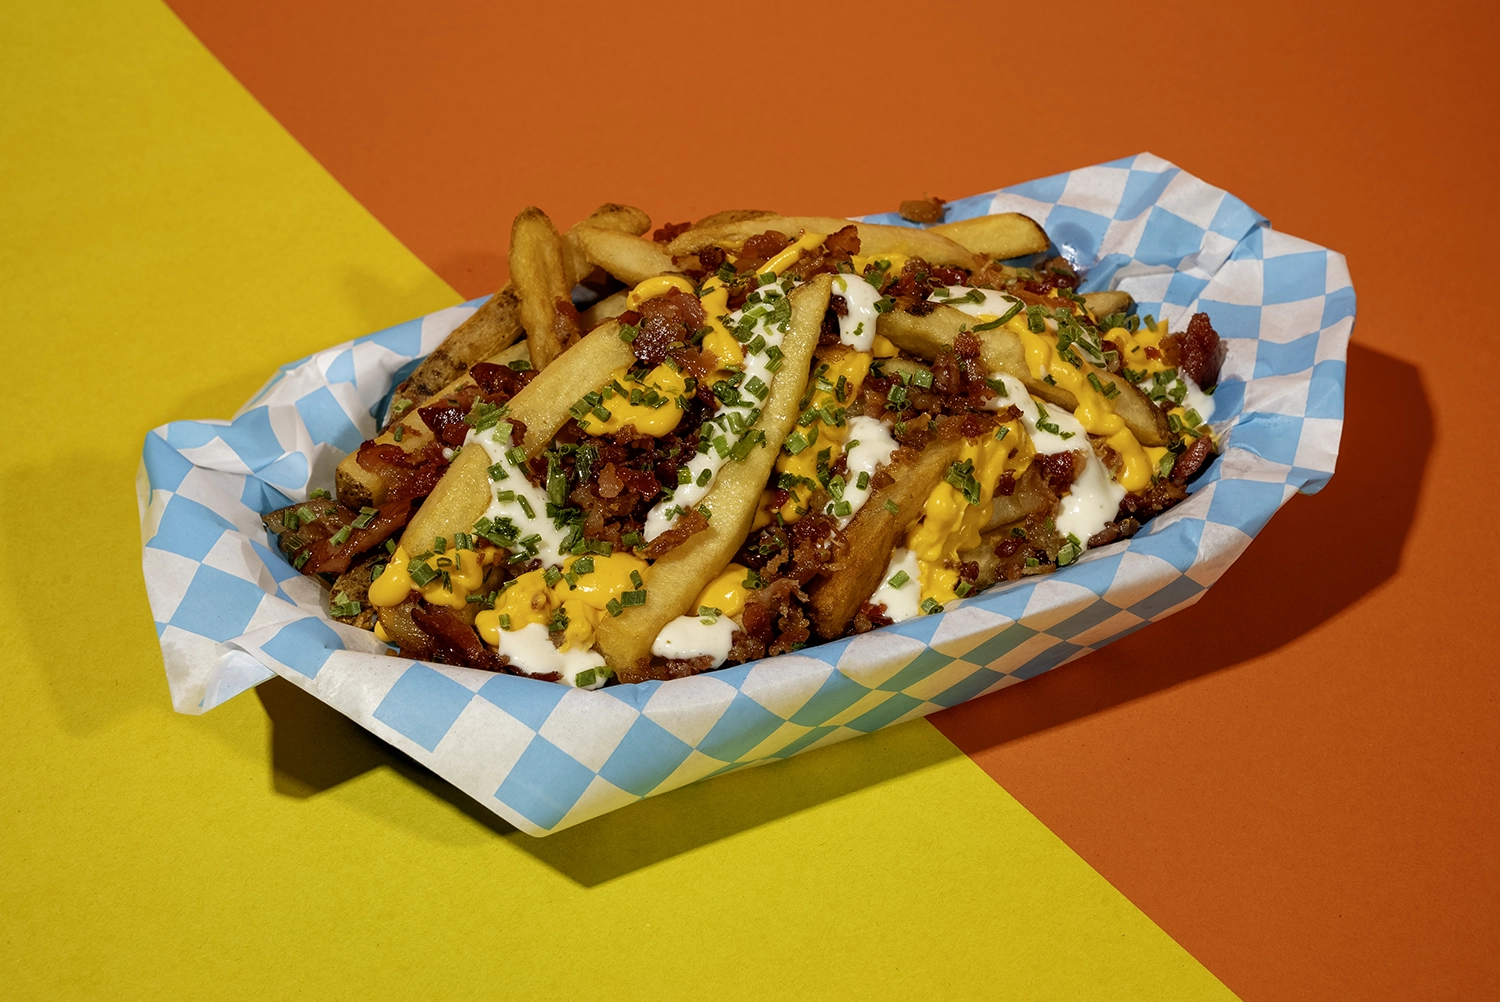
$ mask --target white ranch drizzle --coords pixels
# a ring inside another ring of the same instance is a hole
[[[867,352],[872,351],[878,315],[875,305],[880,298],[880,292],[872,285],[859,276],[840,274],[833,278],[833,293],[843,297],[847,306],[847,314],[839,318],[840,342],[858,351]]]
[[[840,528],[845,528],[867,501],[871,493],[870,479],[866,479],[864,488],[859,487],[861,472],[872,478],[879,467],[888,463],[893,452],[899,447],[886,425],[878,419],[866,416],[856,416],[848,420],[848,439],[844,447],[847,466],[842,499],[850,505],[848,514],[839,518]],[[830,501],[825,511],[833,515],[835,505]]]
[[[498,654],[508,656],[513,664],[528,672],[539,674],[558,672],[563,683],[576,687],[577,675],[590,669],[604,668],[604,659],[591,647],[584,649],[559,650],[553,643],[545,626],[537,623],[529,623],[515,631],[501,630]],[[593,683],[580,688],[593,689],[601,687],[608,676],[606,672],[598,672]]]
[[[730,616],[720,615],[715,617],[681,616],[668,623],[658,634],[652,645],[652,654],[670,660],[690,659],[706,655],[714,659],[711,667],[719,667],[727,658],[732,645],[733,633],[741,627]]]
[[[872,605],[885,605],[885,615],[895,623],[916,617],[920,611],[921,592],[920,567],[915,552],[899,546],[893,552],[880,585],[869,600]],[[899,572],[905,572],[906,578],[899,587],[893,587],[890,582]]]
[[[546,513],[547,493],[527,480],[521,454],[502,442],[497,433],[503,430],[505,437],[504,442],[508,442],[511,426],[503,421],[498,427],[477,432],[470,430],[465,441],[466,447],[476,443],[484,449],[493,464],[506,474],[504,479],[490,481],[491,499],[483,517],[497,522],[501,519],[508,519],[514,524],[522,541],[535,535],[536,557],[548,566],[561,566],[565,556],[560,549],[569,532],[568,527],[560,527]],[[511,500],[501,501],[498,496],[505,491],[514,492]]]
[[[947,286],[942,289],[934,290],[929,296],[929,301],[948,305],[972,316],[1003,316],[1019,300],[997,291],[960,286]],[[975,298],[983,297],[981,302],[974,302]]]

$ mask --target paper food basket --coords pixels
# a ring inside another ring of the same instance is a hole
[[[1003,585],[929,615],[852,638],[687,679],[578,690],[547,682],[393,658],[373,635],[329,620],[324,588],[292,569],[268,539],[259,516],[331,485],[336,462],[373,433],[393,387],[483,300],[449,308],[284,365],[232,421],[175,421],[147,435],[139,479],[145,579],[174,705],[182,713],[202,713],[278,673],[441,775],[522,831],[541,836],[684,784],[851,738],[995,691],[1073,660],[1198,601],[1291,494],[1321,489],[1334,470],[1342,424],[1346,350],[1356,306],[1343,256],[1275,230],[1243,201],[1148,153],[950,202],[948,220],[1016,210],[1035,218],[1086,278],[1084,290],[1120,289],[1180,331],[1194,311],[1208,312],[1226,347],[1213,424],[1226,448],[1179,506],[1153,520],[1136,537],[1095,550],[1058,572]]]

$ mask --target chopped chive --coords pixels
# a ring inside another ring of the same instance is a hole
[[[934,599],[930,597],[923,600],[919,608],[923,614],[931,614],[943,611],[943,606]]]
[[[909,582],[910,578],[906,571],[900,570],[887,580],[887,584],[894,589],[899,589]]]

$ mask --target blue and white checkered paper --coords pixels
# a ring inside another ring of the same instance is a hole
[[[1042,222],[1057,246],[1087,277],[1086,291],[1118,287],[1179,330],[1195,311],[1207,312],[1227,345],[1214,425],[1227,447],[1182,503],[1130,540],[1092,551],[1067,569],[992,589],[933,615],[789,655],[685,679],[580,691],[549,683],[391,657],[372,635],[328,620],[324,588],[294,571],[267,540],[259,515],[331,484],[336,461],[370,435],[394,385],[479,304],[465,303],[284,366],[232,421],[174,421],[147,436],[140,479],[145,576],[174,703],[181,712],[200,713],[278,673],[423,763],[523,830],[539,836],[712,775],[837,742],[992,692],[1072,660],[1197,601],[1293,492],[1316,492],[1333,473],[1342,424],[1346,350],[1356,302],[1343,256],[1276,231],[1244,202],[1147,153],[952,202],[948,219],[1019,210]]]

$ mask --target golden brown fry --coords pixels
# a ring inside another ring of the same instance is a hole
[[[565,273],[560,236],[549,218],[537,207],[528,207],[518,214],[513,224],[509,260],[512,283],[520,300],[519,315],[527,334],[531,361],[536,370],[542,370],[564,351],[577,334],[570,298],[571,288]],[[567,309],[560,309],[560,303],[567,303]]]
[[[792,216],[767,216],[750,218],[708,227],[696,227],[679,235],[666,248],[674,256],[692,255],[709,246],[739,247],[749,237],[771,230],[793,237],[803,232],[832,233],[851,224],[851,220],[834,217]],[[922,258],[932,264],[955,265],[973,269],[981,268],[985,261],[938,231],[855,222],[861,241],[861,255],[900,254]]]
[[[694,224],[694,228],[709,228],[756,219],[763,219],[777,214],[767,210],[739,209],[737,210],[724,210],[712,214],[699,220]]]
[[[1051,244],[1044,230],[1035,221],[1020,213],[999,213],[933,226],[932,231],[945,235],[974,253],[990,260],[1004,260],[1045,252]]]
[[[467,372],[467,365],[464,373],[437,391],[401,409],[402,439],[397,443],[394,434],[395,421],[374,440],[379,445],[395,444],[409,454],[432,442],[432,432],[420,415],[419,409],[454,395],[474,382]],[[380,476],[359,465],[356,450],[342,459],[335,471],[335,490],[339,500],[345,504],[357,507],[367,505],[378,506],[386,500],[388,486]],[[508,364],[513,361],[527,358],[527,347],[523,341],[480,360],[496,364]]]
[[[519,299],[508,284],[480,306],[478,310],[449,334],[443,341],[396,390],[392,401],[420,401],[431,396],[460,376],[473,364],[510,346],[523,334],[519,312]]]
[[[809,592],[813,623],[820,635],[830,639],[844,635],[859,608],[879,586],[895,545],[922,514],[928,497],[961,452],[962,440],[934,441],[912,463],[902,463],[890,471],[895,478],[892,483],[873,492],[843,532],[849,544],[847,559],[832,573],[820,579]],[[898,508],[893,514],[886,505],[890,501]]]
[[[589,225],[578,225],[574,233],[587,260],[601,267],[612,276],[628,285],[634,285],[648,278],[679,271],[663,245],[645,238]]]
[[[1019,521],[1027,515],[1051,505],[1056,497],[1043,480],[1035,466],[1029,466],[1017,480],[1012,495],[994,494],[992,515],[984,530]]]
[[[577,227],[586,225],[640,236],[650,229],[650,218],[642,209],[613,203],[605,203],[571,229],[563,236],[562,249],[566,279],[570,288],[587,278],[596,269],[586,258],[576,233]]]
[[[1086,307],[1096,319],[1102,319],[1112,314],[1128,312],[1133,302],[1131,295],[1126,292],[1114,290],[1082,294],[1082,298]]]
[[[922,317],[899,309],[880,315],[877,331],[903,350],[931,360],[945,348],[951,347],[958,334],[971,328],[975,321],[973,317],[949,306],[938,305]],[[975,332],[982,342],[981,358],[991,373],[1006,373],[1021,381],[1031,394],[1071,412],[1077,409],[1078,401],[1073,393],[1043,381],[1031,373],[1021,341],[1012,331],[1001,329]],[[1120,392],[1110,401],[1113,408],[1142,445],[1163,446],[1170,443],[1170,429],[1164,415],[1135,387],[1124,379],[1101,368],[1095,368],[1098,377],[1115,385]]]
[[[745,459],[724,464],[704,501],[713,515],[708,526],[661,557],[651,568],[646,604],[625,609],[621,616],[605,618],[596,631],[595,647],[624,682],[642,680],[655,638],[668,622],[688,612],[706,584],[724,569],[744,540],[781,447],[798,416],[798,405],[808,380],[810,364],[829,299],[831,280],[827,275],[817,277],[792,294],[790,325],[781,345],[785,360],[774,381],[755,429],[765,432],[765,442]]]
[[[568,409],[584,393],[605,383],[618,368],[630,364],[634,357],[628,345],[619,339],[619,324],[611,320],[573,345],[558,363],[540,372],[508,402],[509,414],[527,427],[522,446],[530,457],[542,451],[570,417]],[[440,535],[450,538],[457,532],[468,532],[489,505],[493,486],[488,477],[489,458],[483,447],[470,447],[459,454],[407,527],[401,541],[409,553],[422,553],[432,548],[432,540]]]

